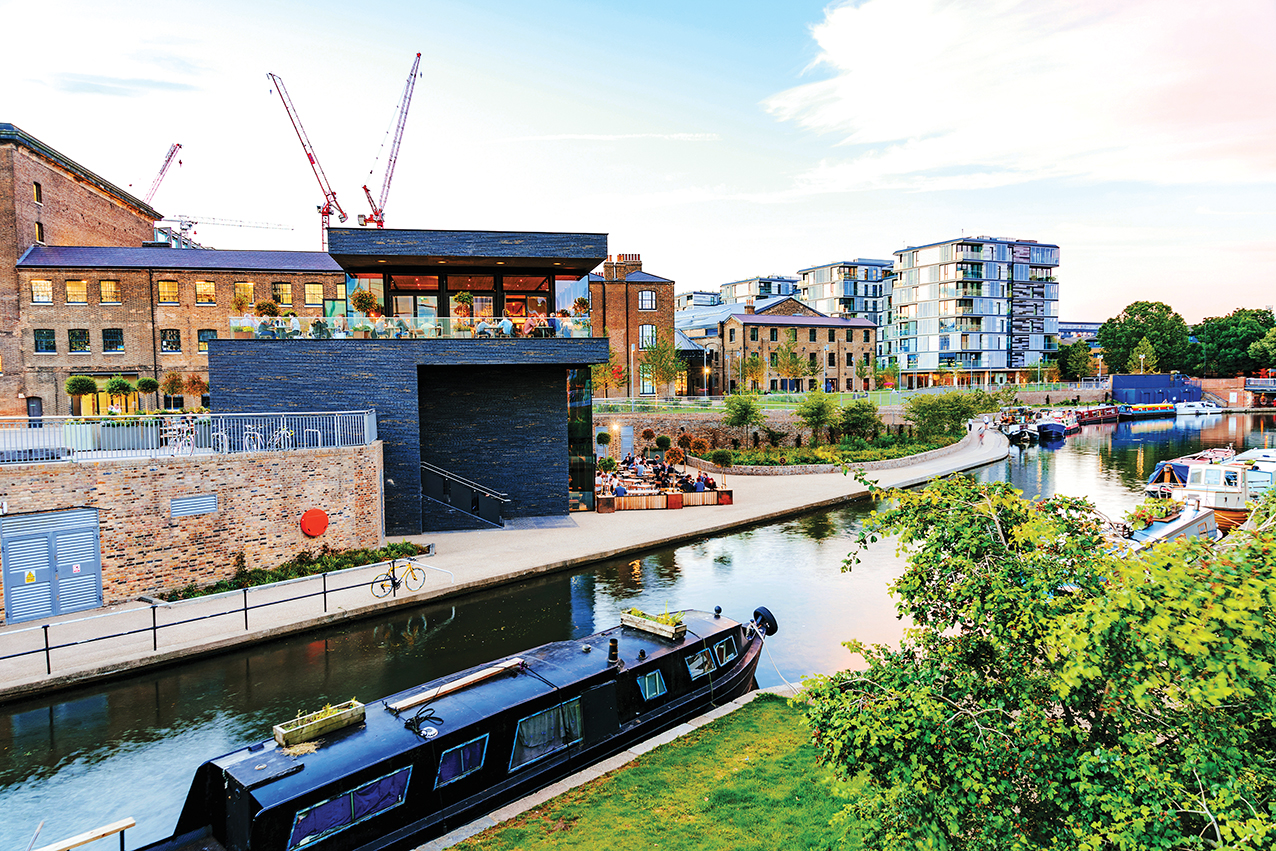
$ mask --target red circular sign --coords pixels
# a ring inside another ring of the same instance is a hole
[[[328,526],[329,521],[328,516],[323,510],[317,509],[311,509],[304,512],[300,520],[301,529],[305,535],[312,537],[316,537],[324,533]]]

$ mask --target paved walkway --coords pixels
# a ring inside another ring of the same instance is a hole
[[[562,518],[512,520],[506,528],[428,534],[408,539],[436,545],[438,555],[421,561],[432,569],[422,591],[381,601],[373,600],[367,585],[385,567],[374,566],[318,577],[158,607],[135,601],[97,611],[0,628],[0,657],[27,651],[28,655],[0,661],[0,701],[157,665],[173,664],[240,644],[268,639],[399,606],[435,600],[540,574],[717,533],[862,498],[867,490],[852,475],[832,474],[752,477],[727,474],[724,484],[735,492],[731,506],[699,506],[670,511],[581,512]],[[982,446],[973,433],[951,454],[909,466],[873,472],[872,476],[881,486],[900,487],[1000,460],[1007,455],[1008,443],[997,432],[990,432]],[[44,653],[46,634],[51,646],[71,645]],[[106,640],[99,636],[131,633]]]

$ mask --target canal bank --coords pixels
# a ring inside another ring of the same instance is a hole
[[[300,598],[298,583],[319,583],[319,576],[253,594],[275,596],[240,614],[237,602],[224,596],[201,601],[201,611],[156,634],[152,624],[172,610],[137,601],[92,616],[49,619],[47,631],[30,625],[0,629],[0,657],[21,651],[29,655],[0,662],[0,702],[132,673],[144,668],[182,663],[244,644],[269,640],[348,620],[374,616],[389,609],[440,600],[594,562],[758,525],[864,498],[868,489],[852,476],[838,473],[779,477],[749,477],[729,474],[724,484],[735,492],[734,505],[693,507],[675,511],[631,511],[612,514],[580,513],[564,518],[515,520],[503,529],[435,533],[408,539],[436,545],[437,555],[422,562],[433,568],[423,590],[377,602],[366,586],[384,568],[372,566],[344,574],[342,591]],[[947,454],[870,475],[882,487],[903,487],[1005,459],[1009,445],[995,432],[981,444],[972,433]],[[57,654],[38,653],[41,640],[50,633]]]

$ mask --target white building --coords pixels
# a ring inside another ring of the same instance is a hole
[[[827,315],[848,318],[865,318],[877,325],[881,325],[889,294],[884,281],[892,269],[892,261],[861,258],[855,260],[832,262],[799,270],[801,300],[814,309]]]

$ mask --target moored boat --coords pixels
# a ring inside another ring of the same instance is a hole
[[[1150,495],[1162,497],[1169,496],[1169,488],[1182,486],[1187,483],[1189,470],[1193,465],[1218,463],[1230,460],[1237,454],[1230,444],[1228,447],[1214,447],[1174,459],[1159,462],[1148,480],[1144,491]]]
[[[1211,464],[1200,464],[1189,467],[1185,485],[1168,488],[1169,497],[1182,502],[1197,500],[1201,506],[1212,509],[1215,513],[1219,529],[1225,533],[1242,524],[1248,518],[1250,493],[1245,463],[1230,462]]]
[[[1080,432],[1081,428],[1076,415],[1069,411],[1051,411],[1043,414],[1036,422],[1036,430],[1042,440],[1061,440],[1066,436]]]
[[[1114,535],[1111,539],[1117,550],[1129,552],[1141,550],[1158,543],[1189,537],[1198,537],[1216,541],[1221,535],[1214,510],[1203,506],[1200,500],[1189,500],[1176,510],[1162,517],[1152,520],[1144,528],[1136,529],[1124,524],[1119,535]]]
[[[1176,415],[1181,416],[1187,415],[1218,414],[1223,412],[1224,409],[1212,402],[1206,401],[1196,401],[1194,402],[1179,402],[1174,405]]]
[[[751,690],[765,637],[776,633],[776,620],[765,608],[757,609],[753,621],[737,622],[716,612],[681,611],[681,625],[658,624],[672,638],[625,624],[581,639],[551,643],[415,687],[367,705],[363,718],[352,726],[326,732],[305,746],[284,748],[272,739],[212,759],[198,768],[173,835],[143,851],[282,851],[317,846],[325,850],[399,851],[437,836]]]
[[[1118,406],[1119,412],[1119,419],[1123,421],[1130,420],[1149,419],[1175,416],[1175,407],[1173,403],[1167,402],[1163,403],[1139,404],[1123,404]]]
[[[1084,425],[1117,421],[1119,413],[1117,405],[1102,405],[1104,406],[1090,407],[1076,411],[1079,424]]]

